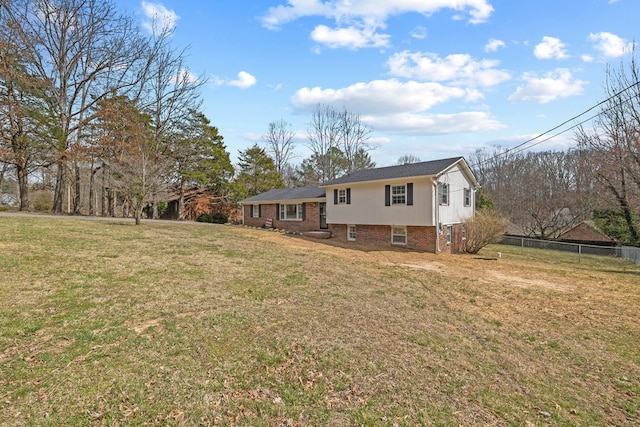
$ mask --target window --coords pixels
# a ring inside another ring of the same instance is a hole
[[[449,203],[449,184],[445,183],[439,183],[440,191],[440,205],[448,205]]]
[[[354,225],[348,225],[347,228],[347,240],[350,241],[356,241],[356,226]]]
[[[260,216],[260,205],[253,205],[252,208],[252,217],[257,218],[261,217]]]
[[[452,226],[447,226],[446,229],[446,242],[448,245],[451,244],[452,238]]]
[[[303,220],[303,204],[280,204],[280,211],[279,220]]]
[[[334,189],[334,205],[341,204],[351,204],[351,188],[348,188],[344,189]]]
[[[346,189],[339,189],[338,192],[338,204],[346,204],[347,200],[347,193]]]
[[[404,185],[398,185],[396,186],[392,186],[391,189],[391,194],[392,198],[391,199],[392,205],[405,204],[406,204],[406,186]]]
[[[392,244],[406,244],[407,238],[406,227],[394,227],[396,226],[392,227]]]
[[[465,188],[464,191],[464,206],[467,207],[471,206],[471,189],[469,188]]]

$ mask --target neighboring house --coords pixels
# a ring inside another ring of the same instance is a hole
[[[193,187],[185,190],[182,195],[183,201],[183,212],[184,220],[197,220],[202,214],[212,215],[220,212],[226,214],[230,221],[237,223],[240,219],[240,214],[233,201],[233,204],[227,197],[217,196],[204,187]],[[167,201],[167,209],[161,217],[162,219],[179,220],[179,213],[180,193],[176,192],[167,196],[164,201]]]
[[[445,252],[461,252],[465,233],[462,222],[475,214],[475,191],[479,186],[469,166],[462,157],[356,171],[326,183],[320,187],[306,187],[298,189],[273,190],[242,201],[244,224],[263,227],[266,218],[274,218],[273,226],[299,232],[328,229],[334,238],[347,242],[353,241],[384,246],[397,246],[436,253]]]
[[[607,246],[616,246],[617,242],[600,230],[598,228],[592,221],[583,221],[572,228],[562,233],[558,238],[558,240],[566,242],[590,245]]]

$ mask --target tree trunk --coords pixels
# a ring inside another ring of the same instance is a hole
[[[65,187],[67,175],[66,172],[66,162],[62,159],[57,162],[58,169],[57,173],[57,177],[55,186],[54,195],[53,212],[58,214],[64,213],[63,208],[64,199],[65,193]]]
[[[75,189],[75,193],[73,207],[73,214],[81,214],[81,176],[80,167],[78,163],[74,161]]]
[[[178,220],[185,220],[184,207],[184,179],[182,179],[180,183],[179,193],[178,206]]]
[[[24,211],[29,209],[28,184],[28,172],[26,168],[21,165],[16,165],[16,172],[18,183],[20,199],[19,211]]]
[[[89,190],[89,216],[95,216],[95,205],[97,200],[94,201],[95,195],[95,175],[99,168],[93,168],[93,163],[90,171]]]
[[[108,206],[109,216],[115,218],[116,216],[116,205],[115,207],[116,201],[116,192],[114,189],[110,189],[108,197],[109,197]]]
[[[2,197],[3,191],[2,191],[4,180],[5,174],[8,167],[8,165],[6,163],[2,163],[2,168],[0,171],[0,206],[4,205],[3,204],[3,201]]]

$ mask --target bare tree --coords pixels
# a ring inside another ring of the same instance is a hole
[[[399,157],[396,164],[398,165],[402,165],[416,163],[421,162],[421,159],[417,156],[411,154],[407,154],[400,157]]]
[[[316,165],[315,169],[318,175],[318,179],[321,184],[337,177],[338,172],[333,161],[335,156],[330,155],[338,146],[340,138],[340,116],[338,112],[331,107],[327,105],[318,104],[313,112],[310,127],[307,132],[308,146],[312,153],[312,157],[315,161]]]
[[[282,119],[269,123],[267,133],[261,137],[267,147],[267,152],[272,156],[278,173],[286,180],[287,165],[294,155],[294,138],[295,134],[291,128],[291,124]]]
[[[315,169],[320,184],[333,179],[345,173],[349,173],[354,170],[368,167],[374,164],[368,155],[372,145],[368,143],[372,130],[361,122],[359,115],[345,110],[339,112],[329,105],[318,104],[313,112],[311,124],[307,134],[312,155],[301,169],[306,170]]]
[[[594,172],[606,193],[611,195],[613,204],[621,213],[626,224],[631,245],[640,243],[640,232],[637,221],[640,210],[640,86],[640,68],[634,51],[628,64],[621,63],[619,68],[615,69],[611,67],[607,69],[605,85],[605,100],[591,130],[581,127],[577,130],[575,138],[584,150],[592,152],[598,160]]]
[[[371,145],[368,141],[373,130],[361,122],[360,115],[349,111],[345,108],[339,115],[339,146],[348,162],[346,173],[349,173],[355,170],[364,168],[362,167],[368,163],[362,161],[363,156],[367,154],[367,151],[371,149]]]
[[[147,78],[142,82],[140,96],[141,110],[150,116],[153,130],[153,143],[154,149],[158,156],[171,156],[180,145],[182,122],[201,107],[200,89],[206,82],[202,76],[196,76],[191,73],[185,62],[185,50],[175,50],[169,44],[173,28],[162,27],[155,30],[148,61]],[[157,201],[156,194],[152,199],[152,215],[154,219],[158,218]]]
[[[585,180],[581,173],[581,155],[580,151],[558,152],[551,151],[519,153],[497,149],[493,152],[477,151],[472,158],[473,167],[485,193],[491,198],[497,210],[516,225],[520,227],[525,234],[541,238],[555,238],[564,230],[589,217],[594,205],[593,200],[581,186],[585,184]]]
[[[140,112],[133,102],[122,96],[117,96],[112,98],[101,101],[96,116],[96,126],[101,130],[101,137],[96,141],[105,155],[104,161],[108,163],[111,184],[115,187],[133,209],[136,223],[140,224],[144,207],[151,201],[154,194],[166,185],[167,177],[163,175],[168,170],[167,157],[158,154],[155,148],[153,137],[153,130],[148,116]]]
[[[14,167],[19,189],[19,210],[29,210],[29,186],[28,177],[33,168],[37,167],[38,161],[43,157],[38,130],[42,127],[43,106],[35,94],[39,88],[43,86],[43,82],[28,75],[24,66],[26,53],[21,47],[14,43],[15,36],[13,27],[4,19],[0,19],[0,158],[5,168],[10,165]]]
[[[54,200],[54,212],[61,212],[71,153],[74,144],[79,144],[84,127],[91,118],[89,112],[97,102],[112,93],[128,89],[143,77],[139,68],[146,46],[130,19],[116,12],[114,4],[108,0],[16,0],[0,4],[9,21],[17,30],[17,43],[29,49],[28,73],[50,84],[42,93],[42,98],[46,101],[50,122],[49,132],[51,136],[50,145],[58,168]]]

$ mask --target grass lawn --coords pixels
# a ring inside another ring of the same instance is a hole
[[[550,251],[523,256],[505,247],[492,246],[479,256],[429,254],[308,240],[260,230],[195,223],[144,222],[140,227],[124,221],[0,217],[0,425],[54,426],[97,425],[348,426],[583,426],[640,425],[640,267],[618,259],[583,257],[579,263]],[[498,260],[488,260],[499,250],[504,255]]]

